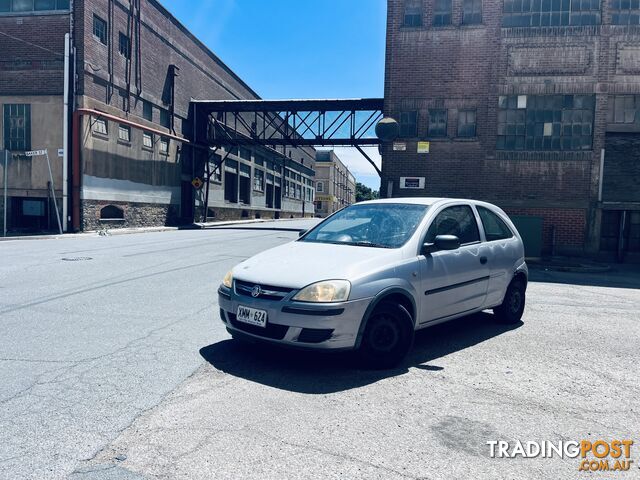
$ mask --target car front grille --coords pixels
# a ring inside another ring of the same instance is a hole
[[[256,298],[280,301],[290,293],[294,290],[293,289],[281,287],[258,284],[239,280],[235,280],[235,290],[238,295]],[[260,287],[260,291],[259,295],[255,296],[252,294],[255,287]]]
[[[282,340],[285,336],[288,330],[289,326],[267,323],[266,327],[260,327],[237,321],[237,315],[227,311],[227,315],[229,322],[234,328],[250,334],[276,340]]]

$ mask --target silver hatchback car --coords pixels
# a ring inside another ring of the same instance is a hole
[[[493,309],[496,319],[508,323],[520,322],[524,309],[528,274],[521,237],[507,215],[495,205],[477,201],[440,198],[395,198],[358,203],[337,212],[303,234],[297,240],[263,252],[239,264],[226,275],[218,291],[221,318],[232,337],[317,349],[356,349],[369,365],[380,368],[391,367],[399,363],[411,348],[415,330],[487,309]]]

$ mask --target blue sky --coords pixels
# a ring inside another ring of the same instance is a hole
[[[386,0],[160,0],[167,8],[264,99],[296,98],[350,98],[383,96],[386,6]],[[349,166],[359,180],[377,189],[380,181],[371,166],[354,149],[339,149],[338,153]],[[368,152],[380,160],[374,148]]]

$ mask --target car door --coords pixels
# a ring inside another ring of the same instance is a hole
[[[519,248],[520,242],[511,229],[498,213],[484,206],[478,205],[476,207],[486,242],[488,262],[490,269],[490,278],[488,286],[486,304],[488,308],[501,303],[507,288],[513,276],[515,264],[521,255]]]
[[[424,324],[481,308],[484,304],[490,274],[486,246],[482,243],[476,217],[470,205],[460,204],[443,208],[435,217],[427,229],[423,243],[434,243],[436,235],[456,235],[460,240],[461,245],[457,250],[433,251],[419,256],[421,283],[421,319],[420,323]]]

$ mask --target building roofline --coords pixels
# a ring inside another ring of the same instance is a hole
[[[236,80],[245,88],[258,99],[261,99],[260,95],[252,88],[238,75],[227,65],[208,47],[195,35],[179,20],[158,0],[149,0],[150,3],[162,13],[171,21],[186,35],[195,43],[215,62]]]

